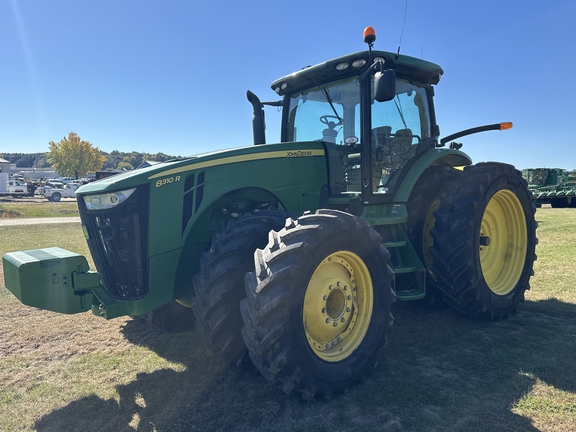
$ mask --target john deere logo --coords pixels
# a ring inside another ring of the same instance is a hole
[[[287,152],[287,156],[288,158],[299,157],[309,157],[313,156],[313,155],[312,151],[289,151]]]

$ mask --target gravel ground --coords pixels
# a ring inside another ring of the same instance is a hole
[[[12,218],[0,219],[0,227],[7,226],[21,225],[44,224],[65,223],[80,222],[80,217],[52,217],[48,218]]]

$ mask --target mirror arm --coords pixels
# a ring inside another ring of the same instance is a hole
[[[360,75],[360,81],[363,82],[373,71],[377,71],[377,67],[380,66],[379,70],[382,72],[384,63],[380,60],[377,60]]]

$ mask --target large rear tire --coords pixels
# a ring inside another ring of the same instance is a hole
[[[404,225],[406,234],[423,264],[426,268],[426,295],[423,299],[410,302],[419,307],[436,307],[442,305],[442,296],[436,285],[436,278],[431,271],[433,260],[429,252],[431,246],[433,242],[430,232],[435,223],[434,213],[440,205],[439,195],[462,172],[450,166],[431,166],[422,174],[414,186],[407,203],[408,220]],[[415,285],[416,281],[413,273],[401,274],[396,276],[396,286],[398,290],[407,288],[402,285]]]
[[[429,251],[434,259],[432,270],[446,301],[460,311],[470,316],[491,319],[502,319],[514,313],[519,303],[524,300],[524,293],[529,287],[529,280],[533,273],[533,263],[535,259],[536,233],[537,223],[534,217],[535,210],[526,182],[513,166],[499,163],[484,163],[465,167],[463,174],[441,194],[439,209],[435,212],[436,222],[431,232],[434,242]]]
[[[393,320],[389,308],[396,298],[393,289],[394,273],[388,264],[389,253],[381,244],[381,237],[368,223],[349,214],[333,210],[319,210],[314,214],[306,214],[280,231],[271,233],[269,242],[265,249],[256,251],[254,258],[256,271],[247,274],[245,279],[247,298],[240,303],[245,326],[242,331],[252,361],[267,380],[287,393],[294,391],[301,393],[306,400],[318,394],[327,396],[350,385],[359,379],[375,361],[378,350],[385,341],[385,329]]]
[[[192,302],[192,308],[196,317],[196,329],[213,352],[221,357],[227,363],[241,365],[245,357],[246,349],[241,333],[243,323],[239,307],[240,302],[246,295],[244,287],[244,274],[254,269],[254,251],[265,246],[268,239],[268,233],[272,230],[280,230],[285,224],[287,218],[293,216],[290,212],[271,210],[248,214],[242,220],[229,222],[224,232],[215,237],[210,250],[202,254],[200,264],[200,272],[194,276],[193,280],[195,296]]]

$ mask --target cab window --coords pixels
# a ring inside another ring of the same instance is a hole
[[[371,151],[372,169],[372,191],[379,194],[387,192],[394,178],[394,173],[400,171],[415,154],[417,145],[430,136],[430,119],[426,92],[424,88],[412,84],[406,80],[398,79],[396,86],[396,96],[392,101],[380,102],[372,101],[372,147]]]

